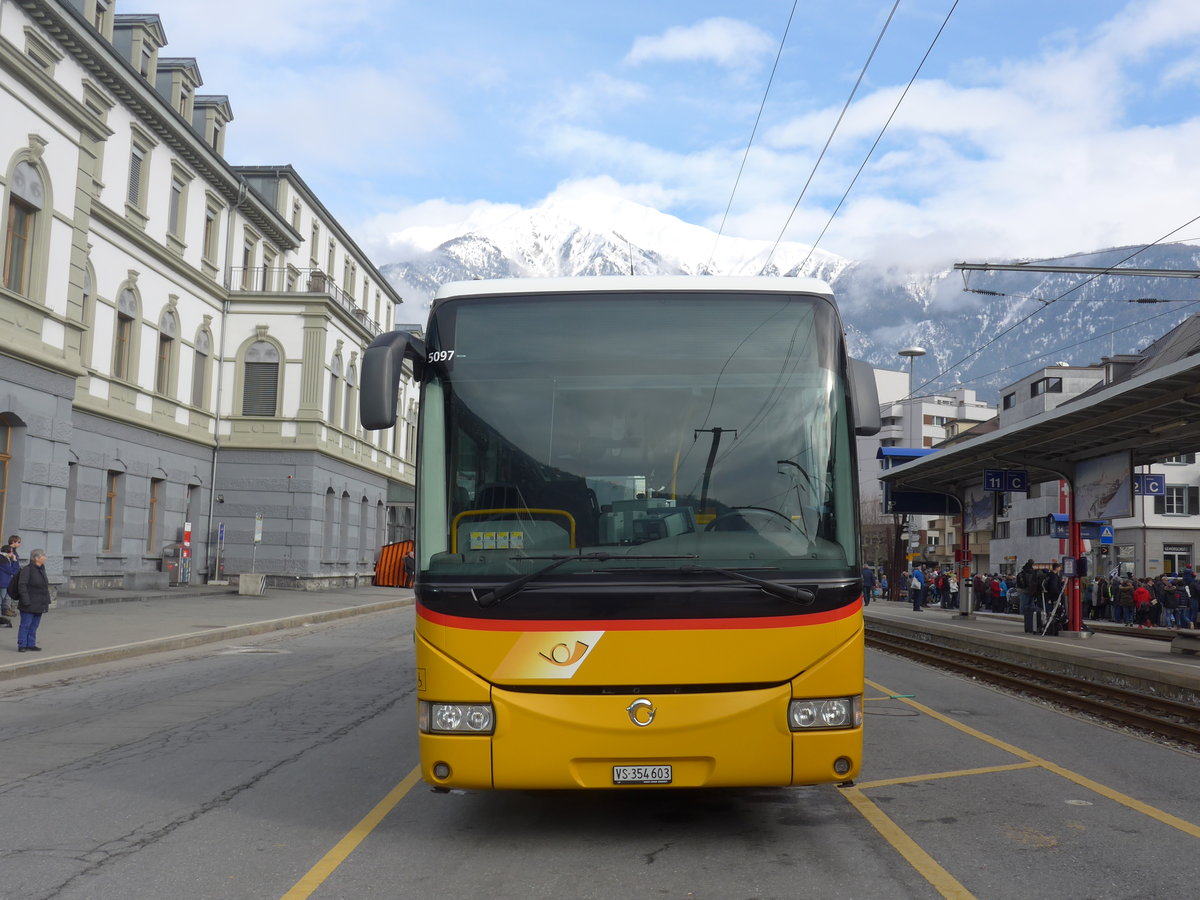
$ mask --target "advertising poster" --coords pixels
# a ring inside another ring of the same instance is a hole
[[[1107,520],[1130,516],[1133,512],[1133,484],[1131,455],[1128,450],[1110,455],[1077,463],[1075,477],[1074,507],[1076,520]]]

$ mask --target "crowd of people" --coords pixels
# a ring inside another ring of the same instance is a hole
[[[1179,575],[1160,574],[1152,578],[1113,575],[1102,575],[1081,579],[1081,613],[1084,620],[1107,621],[1132,627],[1200,628],[1200,583],[1190,565]],[[1041,632],[1065,621],[1066,583],[1057,562],[1040,568],[1029,559],[1016,574],[978,573],[970,581],[974,609],[1003,613],[1021,613],[1027,632]],[[901,598],[907,597],[915,612],[933,606],[950,609],[960,608],[959,583],[953,570],[918,564],[900,576]],[[886,589],[875,593],[887,597]]]
[[[915,611],[919,611],[929,606],[936,606],[947,609],[959,609],[960,584],[956,574],[952,569],[943,569],[933,566],[917,565],[910,571],[901,573],[900,590],[909,597]]]

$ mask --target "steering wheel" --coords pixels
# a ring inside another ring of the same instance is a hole
[[[720,515],[705,526],[705,531],[751,531],[755,532],[789,530],[801,531],[795,523],[785,515],[774,509],[754,506],[733,507],[731,511]],[[761,528],[754,525],[746,514],[759,517],[764,516],[774,517],[763,519]],[[785,522],[785,528],[780,528],[775,519]]]

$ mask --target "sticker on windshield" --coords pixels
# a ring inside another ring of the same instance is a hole
[[[469,546],[471,550],[514,549],[524,549],[524,531],[470,531],[469,536]]]
[[[451,349],[447,350],[429,351],[427,359],[427,363],[438,363],[451,361],[455,355],[455,350]]]

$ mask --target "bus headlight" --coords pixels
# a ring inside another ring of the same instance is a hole
[[[817,699],[797,699],[790,702],[788,710],[788,724],[791,731],[802,731],[822,729],[851,728],[862,726],[862,699],[860,694],[852,697]]]
[[[491,734],[494,729],[494,712],[491,704],[444,703],[425,701],[418,701],[418,724],[420,732],[431,733],[483,734]]]

